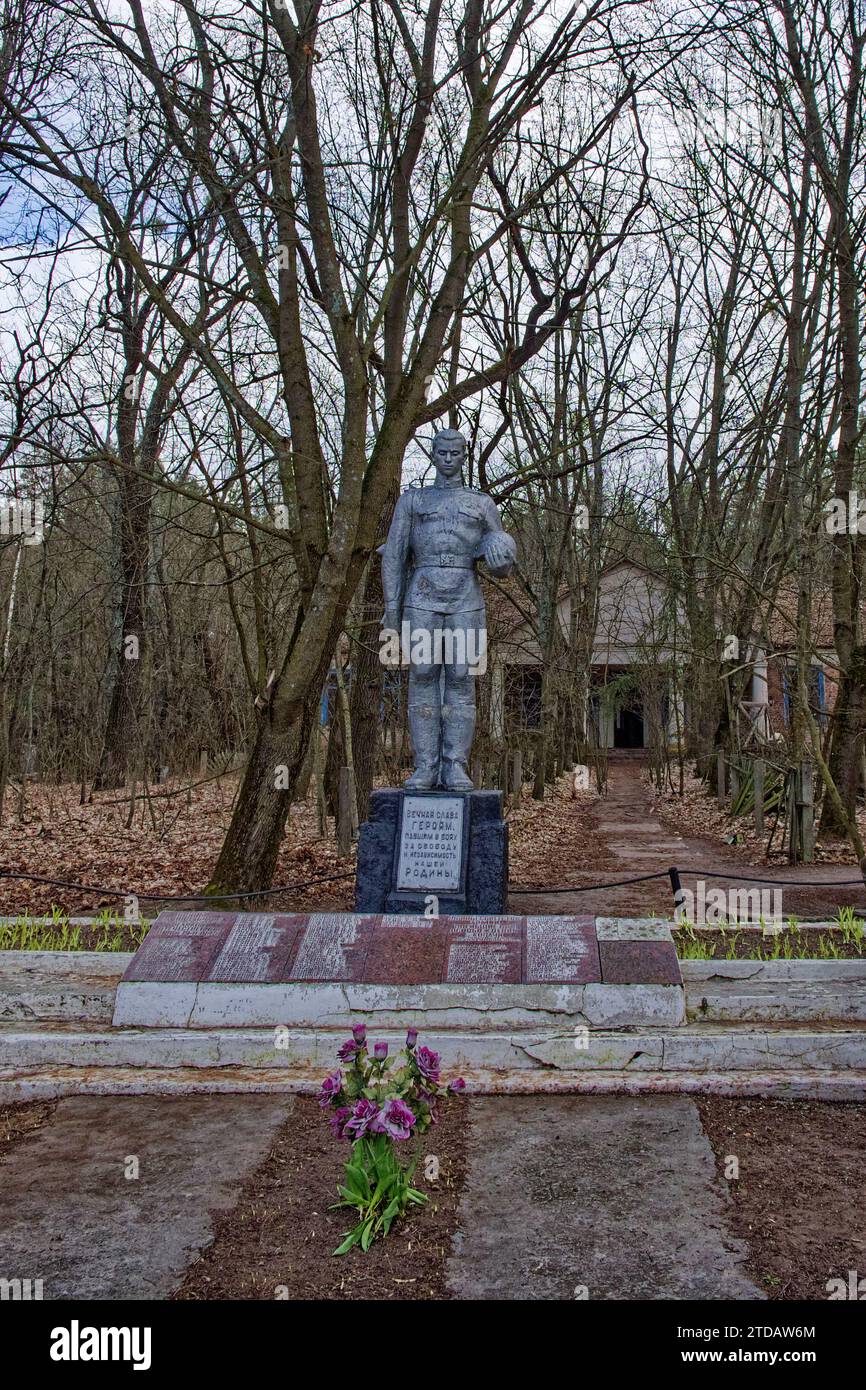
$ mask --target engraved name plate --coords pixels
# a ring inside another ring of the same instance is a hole
[[[403,810],[396,889],[421,889],[435,891],[460,889],[463,833],[464,801],[462,797],[429,797],[408,795],[403,798]]]

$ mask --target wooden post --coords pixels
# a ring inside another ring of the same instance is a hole
[[[717,798],[719,805],[723,805],[725,798],[725,763],[724,750],[718,747],[717,752]]]
[[[811,761],[805,759],[800,763],[799,776],[800,844],[803,863],[813,863],[815,845],[813,767]]]
[[[730,789],[731,807],[735,804],[739,795],[740,787],[740,770],[737,765],[732,764],[730,770]]]
[[[798,802],[798,775],[796,770],[791,770],[786,775],[786,781],[787,803],[786,810],[789,832],[789,847],[788,854],[789,862],[793,864],[799,862],[800,847],[800,840],[799,836],[800,822]]]
[[[507,747],[503,753],[500,762],[500,788],[503,794],[503,798],[507,798],[509,793],[509,757]]]
[[[316,802],[318,833],[323,839],[327,833],[327,811],[324,792],[324,761],[322,744],[321,729],[317,722],[315,729],[314,756],[314,770],[316,789]]]
[[[201,747],[199,755],[199,777],[203,778],[207,776],[208,766],[208,750]]]
[[[512,761],[511,778],[515,801],[520,801],[522,796],[523,770],[522,772],[522,749],[516,748],[512,755]]]
[[[352,770],[344,765],[339,771],[337,832],[338,852],[344,856],[349,854],[353,838],[353,832],[357,827],[357,812],[353,813],[354,791]]]
[[[762,836],[764,831],[764,795],[765,765],[762,759],[755,759],[753,763],[754,805],[754,821],[756,833]]]

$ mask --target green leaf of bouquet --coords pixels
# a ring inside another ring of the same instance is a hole
[[[364,1223],[360,1223],[353,1231],[349,1233],[343,1241],[332,1253],[336,1256],[344,1254],[356,1244],[361,1238],[364,1227]]]
[[[386,1174],[379,1179],[373,1196],[372,1203],[373,1206],[378,1205],[394,1183],[391,1174]]]
[[[382,1221],[384,1234],[388,1234],[394,1219],[398,1214],[400,1210],[400,1202],[398,1197],[395,1197],[390,1203],[383,1214]]]

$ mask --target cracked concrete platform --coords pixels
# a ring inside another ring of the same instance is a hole
[[[267,1154],[272,1135],[293,1107],[292,1097],[248,1095],[172,1097],[73,1097],[60,1101],[46,1126],[16,1145],[0,1165],[0,1272],[5,1278],[42,1279],[44,1299],[156,1299],[168,1297],[181,1281],[185,1269],[213,1236],[211,1212],[233,1207],[240,1184]],[[138,1178],[127,1178],[132,1157],[138,1159]]]
[[[481,1300],[759,1299],[764,1296],[743,1270],[745,1247],[726,1232],[725,1219],[727,1197],[716,1175],[713,1155],[694,1102],[682,1096],[517,1098],[476,1101],[469,1138],[469,1165],[449,1267],[449,1283],[458,1298]]]
[[[459,1299],[619,1299],[748,1298],[761,1297],[742,1270],[743,1249],[725,1229],[726,1195],[715,1174],[713,1157],[693,1103],[681,1097],[507,1098],[473,1101],[468,1110],[469,1169],[448,1267],[451,1290]],[[167,1299],[213,1234],[212,1213],[234,1207],[243,1181],[267,1153],[274,1133],[292,1108],[291,1097],[74,1098],[60,1102],[42,1129],[16,1144],[0,1166],[0,1266],[5,1278],[42,1279],[45,1299]],[[138,1178],[126,1177],[132,1157],[138,1162]]]
[[[577,1073],[636,1070],[657,1072],[754,1070],[866,1070],[866,1028],[833,1030],[724,1028],[700,1023],[687,1029],[567,1031],[425,1029],[425,1041],[441,1054],[446,1070],[507,1072],[542,1068]],[[111,1029],[103,1031],[58,1026],[27,1030],[0,1026],[0,1076],[15,1069],[128,1067],[146,1069],[202,1068],[329,1069],[343,1035],[331,1029]],[[376,1026],[376,1036],[396,1052],[403,1045],[404,1033]]]
[[[685,1006],[681,974],[669,926],[624,923],[598,933],[593,916],[400,916],[343,913],[279,914],[169,911],[161,913],[126,969],[116,992],[114,1026],[205,1028],[327,1024],[345,1027],[350,1021],[350,1000],[364,1012],[423,1010],[427,1024],[431,1012],[463,1010],[486,1022],[492,1012],[570,1014],[588,1026],[664,1025],[683,1022]]]

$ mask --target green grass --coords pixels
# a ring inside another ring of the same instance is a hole
[[[68,915],[55,908],[50,914],[42,917],[20,916],[12,923],[0,925],[0,950],[69,951],[85,950],[111,952],[134,950],[142,941],[150,925],[148,921],[132,923],[106,909],[97,916],[92,926],[84,927],[69,922]]]
[[[858,955],[866,955],[866,923],[856,916],[852,907],[838,909],[832,931],[816,931],[792,916],[782,928],[768,928],[762,919],[758,919],[763,933],[745,932],[734,924],[712,928],[699,929],[689,921],[679,922],[675,928],[677,955],[684,960],[736,959],[741,958],[768,961],[784,959],[840,959],[846,954],[843,948],[849,947]],[[724,945],[723,954],[717,954],[715,947],[720,937]],[[740,951],[741,944],[749,948],[743,956]]]

